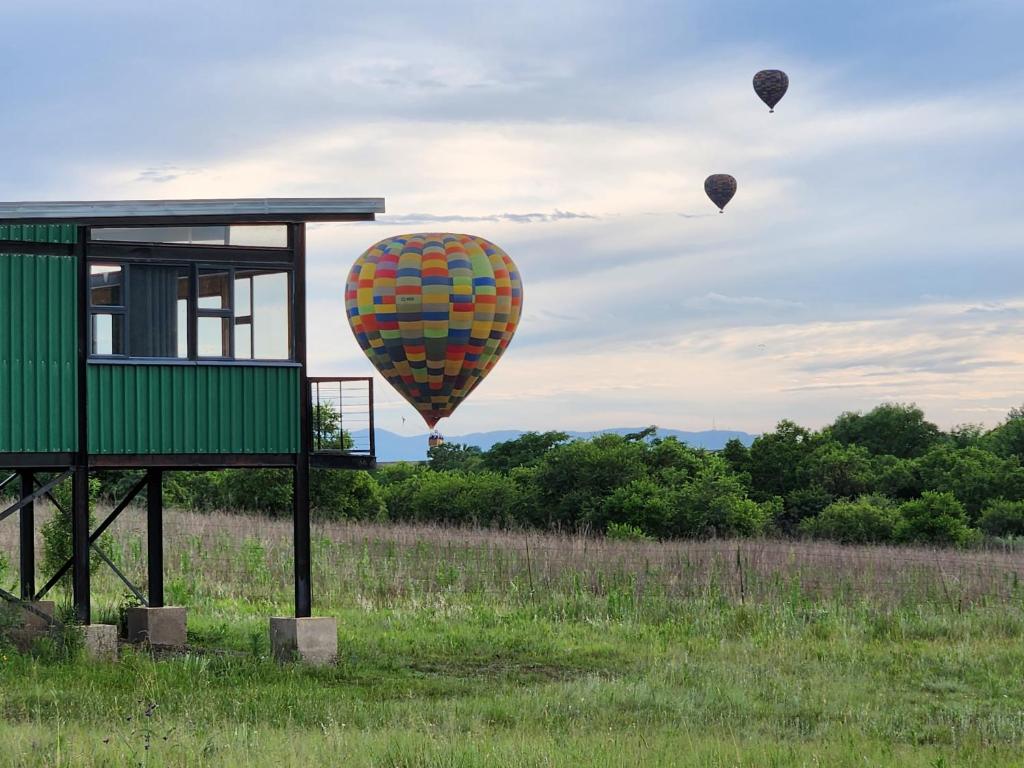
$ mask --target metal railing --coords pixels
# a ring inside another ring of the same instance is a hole
[[[373,407],[373,382],[371,377],[307,377],[310,391],[311,452],[322,454],[349,454],[375,456],[374,416]]]

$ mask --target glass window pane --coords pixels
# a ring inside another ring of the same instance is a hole
[[[234,289],[234,298],[235,304],[234,313],[236,317],[248,317],[251,313],[252,280],[251,273],[236,272],[236,277]]]
[[[252,325],[248,322],[237,323],[235,327],[235,359],[252,359],[253,355],[252,344]]]
[[[228,226],[167,226],[157,227],[93,228],[91,232],[92,241],[135,242],[179,244],[212,245],[225,245],[228,238]]]
[[[232,225],[229,229],[228,245],[255,247],[270,247],[283,248],[287,247],[287,230],[285,225]]]
[[[95,241],[161,243],[191,245],[229,245],[249,247],[287,248],[287,226],[282,224],[267,224],[269,225],[193,226],[135,227],[94,227],[91,231],[91,239]]]
[[[230,322],[229,318],[211,317],[199,317],[197,324],[198,357],[230,357],[229,334]]]
[[[119,265],[90,264],[90,301],[93,306],[123,306],[123,278],[124,269]]]
[[[94,313],[91,318],[91,355],[125,355],[124,344],[124,316],[120,314]]]
[[[199,287],[198,308],[203,309],[230,309],[229,278],[229,272],[217,270],[199,270]]]
[[[252,323],[252,334],[255,359],[273,360],[290,359],[290,300],[288,288],[288,274],[284,272],[264,272],[252,274],[253,294]]]
[[[184,330],[181,323],[182,305],[187,306],[189,294],[189,273],[186,267],[136,264],[130,268],[128,283],[129,354],[133,357],[187,358],[187,315]]]
[[[183,359],[188,358],[188,303],[187,299],[178,299],[177,306],[177,339],[178,343],[177,352],[177,357]]]

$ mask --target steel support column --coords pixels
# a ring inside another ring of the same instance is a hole
[[[87,389],[88,329],[89,316],[88,307],[90,294],[89,275],[87,260],[87,227],[77,226],[74,252],[77,260],[76,323],[77,349],[77,443],[76,460],[72,477],[72,500],[71,511],[72,533],[72,591],[76,618],[83,626],[91,623],[89,500],[88,410]]]
[[[72,477],[72,506],[71,510],[72,524],[72,575],[73,597],[76,618],[79,623],[86,625],[91,624],[90,571],[89,521],[89,475],[87,467],[76,467]]]
[[[311,437],[310,385],[307,380],[305,238],[305,224],[292,224],[289,230],[290,242],[294,255],[295,270],[293,279],[294,307],[294,330],[295,358],[300,364],[299,418],[300,438],[293,478],[293,523],[295,578],[295,615],[298,619],[312,616],[310,502],[309,493],[309,456]]]
[[[164,606],[164,542],[163,521],[162,470],[150,468],[147,474],[147,532],[148,576],[148,599],[149,607],[158,608]]]
[[[35,571],[34,502],[23,506],[20,512],[19,578],[21,599],[28,601],[33,600],[35,593]],[[34,490],[34,477],[32,471],[24,471],[20,473],[21,483],[21,498],[32,497]]]

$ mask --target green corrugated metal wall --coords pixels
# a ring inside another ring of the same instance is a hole
[[[76,240],[76,224],[15,224],[13,225],[0,225],[0,240],[7,240],[31,242],[40,242],[73,244]]]
[[[76,396],[76,263],[73,257],[0,253],[0,452],[66,452],[75,450],[77,441]],[[47,241],[46,226],[28,227],[0,226],[0,239],[26,239],[21,231],[13,238],[10,229],[33,229],[32,240]],[[70,240],[74,241],[74,230],[71,226]]]
[[[295,453],[299,444],[299,368],[258,366],[92,364],[88,368],[88,420],[89,452],[102,454],[189,453]]]

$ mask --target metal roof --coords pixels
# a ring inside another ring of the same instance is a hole
[[[279,222],[372,220],[385,210],[384,198],[246,198],[240,199],[134,200],[110,201],[58,201],[0,202],[0,223],[17,223],[72,222],[82,224],[125,223],[199,223],[208,222],[229,223],[243,221]]]

